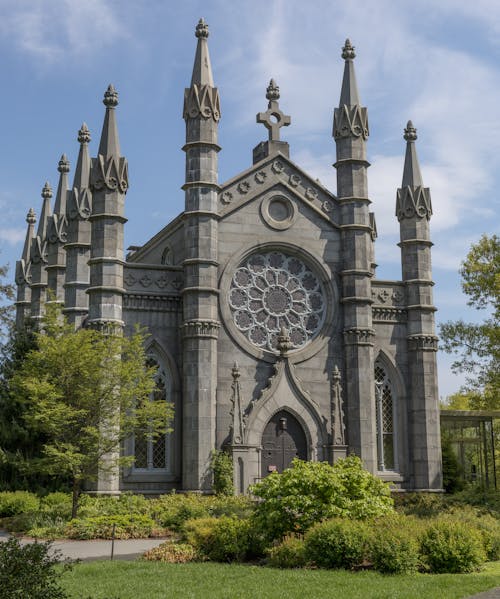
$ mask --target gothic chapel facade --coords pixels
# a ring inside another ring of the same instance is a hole
[[[410,121],[405,129],[406,153],[402,183],[396,194],[396,216],[400,224],[402,281],[378,280],[375,275],[374,250],[376,227],[368,196],[366,148],[368,133],[367,109],[361,105],[354,72],[355,50],[347,39],[342,54],[345,66],[338,108],[334,110],[333,131],[336,147],[337,192],[332,193],[290,160],[288,143],[280,140],[280,128],[291,123],[279,106],[279,90],[272,79],[267,89],[268,109],[256,117],[268,130],[269,139],[253,149],[253,166],[223,184],[218,183],[219,92],[214,83],[208,49],[208,28],[202,19],[196,27],[197,46],[190,88],[185,90],[183,114],[186,124],[185,210],[141,247],[133,247],[125,259],[123,244],[125,198],[128,186],[127,159],[121,155],[116,121],[117,93],[110,85],[103,98],[106,109],[97,158],[89,158],[90,135],[85,123],[79,132],[80,149],[72,184],[68,180],[69,164],[64,154],[58,166],[60,177],[53,208],[48,183],[42,190],[43,203],[35,234],[35,212],[29,211],[27,234],[22,256],[16,265],[18,327],[29,317],[40,320],[48,296],[61,303],[66,316],[76,327],[117,325],[129,332],[137,322],[149,329],[148,353],[159,365],[158,378],[166,399],[176,406],[172,433],[154,442],[142,438],[130,439],[122,450],[136,456],[132,468],[99,478],[96,491],[109,494],[127,490],[159,494],[170,489],[210,491],[210,457],[212,449],[226,447],[233,457],[236,490],[241,493],[267,473],[285,468],[293,457],[331,462],[351,452],[359,455],[369,470],[403,490],[440,490],[442,485],[431,250],[429,223],[432,212],[429,189],[424,187],[415,148],[416,131]]]

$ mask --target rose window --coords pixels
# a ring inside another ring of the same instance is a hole
[[[232,278],[229,296],[229,303],[235,325],[253,345],[276,352],[278,335],[283,326],[287,331],[293,348],[297,349],[302,347],[316,335],[322,326],[326,309],[324,292],[317,275],[299,258],[287,255],[281,252],[273,252],[253,254],[237,268]]]

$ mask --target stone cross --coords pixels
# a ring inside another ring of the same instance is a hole
[[[271,79],[266,91],[266,97],[269,101],[268,106],[268,110],[265,112],[258,113],[256,118],[258,123],[262,123],[269,130],[269,141],[280,141],[280,129],[281,127],[290,125],[291,121],[290,116],[284,114],[279,107],[279,103],[278,101],[280,97],[279,88],[273,78]]]

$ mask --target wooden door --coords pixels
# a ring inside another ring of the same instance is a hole
[[[262,438],[262,460],[261,458],[262,469],[261,476],[264,477],[273,471],[281,472],[289,466],[295,457],[305,460],[307,459],[307,443],[305,434],[303,428],[295,417],[287,411],[283,410],[274,415],[270,420],[266,426]]]

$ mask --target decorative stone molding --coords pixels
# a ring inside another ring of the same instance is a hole
[[[233,199],[233,195],[231,192],[227,191],[226,191],[221,194],[221,202],[226,205],[227,205],[231,203]]]
[[[183,115],[184,120],[201,118],[205,120],[212,119],[217,123],[220,119],[221,115],[220,108],[220,101],[218,89],[206,84],[201,85],[193,84],[190,88],[185,89]]]
[[[374,341],[375,333],[373,329],[361,328],[353,328],[344,330],[344,341],[346,345],[361,345],[374,346]]]
[[[306,190],[305,195],[307,199],[311,201],[319,199],[318,198],[318,193],[316,189],[309,187]]]
[[[52,244],[59,243],[65,243],[67,240],[67,224],[68,224],[66,216],[64,215],[53,214],[50,219],[48,225],[47,238],[48,242]]]
[[[26,284],[29,286],[31,283],[31,261],[26,263],[24,259],[22,259],[16,262],[15,284],[19,286]]]
[[[293,187],[298,187],[301,183],[301,178],[299,175],[292,173],[289,178],[289,184]]]
[[[78,218],[82,220],[87,220],[91,214],[92,196],[90,188],[79,189],[75,187],[72,191],[72,197],[68,209],[68,217],[70,220],[74,220]]]
[[[113,155],[106,159],[103,155],[99,154],[97,158],[92,159],[91,182],[91,189],[95,191],[99,191],[105,188],[108,191],[118,191],[125,194],[128,188],[128,165],[126,157],[117,157]]]
[[[403,323],[407,322],[407,310],[401,308],[389,307],[372,307],[372,317],[374,322],[382,322]]]
[[[212,338],[217,339],[220,327],[220,322],[209,320],[192,320],[185,323],[181,326],[182,332],[184,338],[192,338],[196,337],[201,338]]]
[[[397,190],[396,215],[399,222],[405,219],[418,218],[425,218],[430,221],[432,213],[432,208],[430,192],[429,188],[424,188],[423,186],[413,187],[406,186]]]
[[[240,371],[237,362],[235,362],[231,372],[233,380],[231,388],[232,388],[231,402],[232,406],[230,412],[232,420],[230,427],[230,441],[231,445],[239,445],[243,443],[245,430],[245,422],[242,409],[241,390],[241,386],[239,381],[240,375]]]
[[[249,181],[245,180],[239,183],[237,188],[240,194],[247,194],[251,188]]]
[[[358,105],[352,106],[344,105],[335,109],[334,114],[333,136],[336,140],[350,137],[368,139],[369,133],[367,109]]]
[[[168,312],[180,312],[182,310],[181,299],[179,296],[146,295],[144,294],[132,294],[128,293],[123,296],[123,308],[128,310],[141,311]]]
[[[259,184],[263,184],[265,181],[267,177],[267,174],[265,170],[261,170],[256,173],[254,177],[255,181]]]
[[[135,290],[142,291],[142,289],[149,289],[153,287],[163,290],[170,287],[177,292],[183,287],[184,282],[177,271],[148,270],[144,271],[139,269],[133,269],[125,268],[124,281],[128,291]]]
[[[433,335],[415,334],[407,337],[408,343],[408,351],[431,351],[436,352],[438,349],[438,340],[437,336]]]
[[[372,284],[372,296],[373,302],[377,305],[405,307],[405,294],[404,287],[396,284],[382,284],[375,281]]]
[[[337,366],[335,365],[332,375],[331,396],[331,432],[332,444],[343,446],[345,445],[345,430],[341,379],[341,375]]]
[[[280,174],[281,173],[285,170],[285,166],[282,161],[278,160],[276,160],[272,163],[271,168],[276,174]]]

